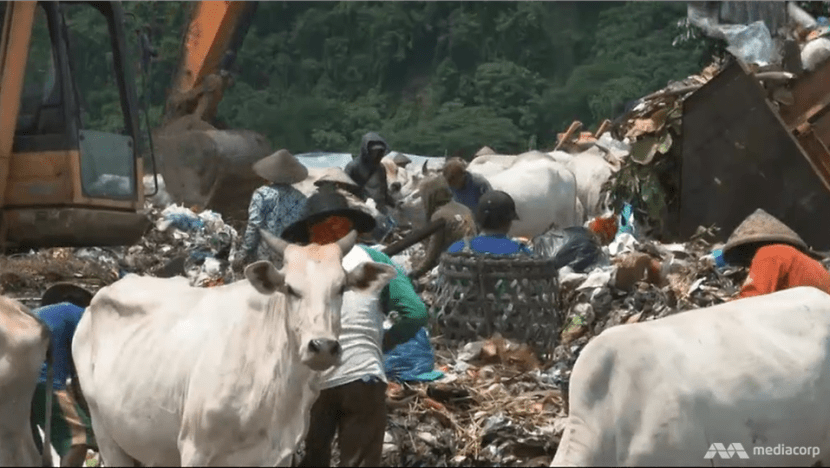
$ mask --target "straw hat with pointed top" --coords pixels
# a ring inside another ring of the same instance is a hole
[[[413,161],[410,158],[403,154],[398,152],[393,152],[388,156],[391,156],[391,160],[399,167],[404,167]]]
[[[359,194],[361,189],[353,179],[342,169],[338,167],[331,168],[327,168],[326,172],[318,180],[314,182],[314,186],[321,187],[330,184],[354,194]]]
[[[283,184],[293,184],[301,182],[308,177],[308,171],[287,149],[280,149],[275,153],[256,162],[252,167],[253,171],[258,175],[272,183]]]
[[[475,156],[480,156],[485,155],[496,154],[494,150],[488,146],[484,146],[475,153]]]
[[[782,222],[762,209],[758,209],[749,216],[737,227],[727,241],[722,250],[724,259],[728,263],[738,265],[749,265],[756,250],[762,246],[775,243],[788,244],[815,258],[823,258],[823,256],[811,250],[800,236]]]

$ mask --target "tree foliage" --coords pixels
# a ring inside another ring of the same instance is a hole
[[[685,3],[671,2],[261,2],[236,60],[234,85],[227,90],[219,108],[219,119],[229,127],[255,130],[267,136],[275,147],[285,147],[296,153],[315,150],[356,152],[362,133],[379,130],[395,149],[430,155],[457,154],[470,155],[485,144],[501,152],[525,152],[530,141],[542,148],[554,146],[556,135],[577,118],[589,127],[620,113],[625,103],[698,71],[710,58],[712,48],[700,40],[671,44],[679,33],[678,21],[686,16]],[[166,94],[178,65],[183,35],[193,2],[125,2],[135,70],[142,67],[135,29],[146,27],[158,54],[143,74],[142,100],[147,102],[152,126],[159,125]],[[106,56],[95,51],[105,50],[106,31],[91,25],[82,40],[84,68],[92,75],[107,67]],[[114,126],[112,99],[94,79],[82,84],[99,125]]]

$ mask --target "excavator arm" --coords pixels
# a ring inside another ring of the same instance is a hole
[[[184,37],[180,66],[166,104],[165,119],[168,121],[192,114],[209,123],[214,120],[218,104],[231,79],[229,71],[236,59],[236,52],[241,45],[256,11],[258,2],[235,1],[205,1],[194,4],[192,18]]]
[[[251,193],[261,182],[252,171],[251,164],[271,153],[271,145],[265,137],[255,132],[246,130],[218,130],[215,121],[218,105],[231,81],[230,71],[257,7],[257,2],[231,1],[203,1],[194,4],[191,19],[183,38],[180,64],[167,98],[163,126],[154,131],[153,141],[158,151],[161,172],[168,192],[177,202],[215,210],[227,218],[244,219]]]

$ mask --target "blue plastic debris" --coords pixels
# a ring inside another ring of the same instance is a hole
[[[405,382],[410,381],[432,381],[443,377],[444,373],[434,370],[434,353],[426,329],[422,327],[413,338],[407,342],[397,346],[384,355],[385,372],[388,379]]]
[[[722,249],[716,249],[712,252],[716,265],[717,268],[723,268],[727,266],[727,264],[723,256],[723,254]]]
[[[618,230],[617,234],[628,233],[633,235],[635,234],[633,222],[634,222],[633,208],[631,204],[625,203],[621,211]]]
[[[191,231],[201,229],[205,224],[203,220],[196,216],[189,216],[179,213],[172,213],[167,215],[165,219],[170,222],[170,225],[183,231]]]

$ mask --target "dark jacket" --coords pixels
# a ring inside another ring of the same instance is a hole
[[[394,203],[388,193],[385,167],[380,163],[380,159],[372,160],[369,154],[370,143],[379,142],[384,146],[384,155],[390,150],[385,140],[378,133],[370,132],[362,137],[359,157],[348,163],[345,168],[345,173],[361,187],[361,195],[364,200],[370,198],[374,200],[379,211],[385,211],[386,206],[392,207]]]

